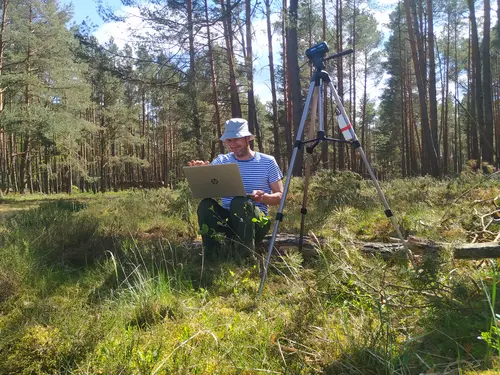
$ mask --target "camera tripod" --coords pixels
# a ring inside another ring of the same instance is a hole
[[[352,49],[342,51],[325,58],[324,56],[329,49],[325,41],[308,49],[306,54],[314,68],[314,72],[309,89],[297,134],[288,170],[283,193],[277,213],[273,231],[269,246],[263,274],[257,296],[261,296],[280,222],[284,219],[283,211],[292,175],[292,171],[295,164],[298,152],[303,145],[310,145],[306,147],[307,154],[304,181],[304,193],[301,211],[301,221],[299,243],[299,250],[302,250],[304,234],[304,227],[305,217],[307,213],[308,191],[312,154],[317,145],[324,141],[339,143],[346,143],[352,145],[353,149],[358,150],[376,189],[379,197],[385,209],[385,214],[391,221],[400,240],[405,245],[405,241],[396,220],[374,173],[368,161],[365,153],[357,137],[336,89],[331,81],[328,73],[325,69],[324,63],[328,60],[339,58],[354,52]],[[336,104],[336,116],[338,124],[345,140],[326,137],[324,128],[323,105],[323,84],[327,84]],[[316,113],[318,110],[319,129],[315,138],[302,142],[302,138],[309,109],[312,103],[309,136],[314,137],[314,128],[316,120]],[[409,252],[410,261],[414,261]]]

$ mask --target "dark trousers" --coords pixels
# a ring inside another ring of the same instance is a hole
[[[255,249],[255,244],[261,242],[268,231],[270,227],[270,221],[261,219],[264,215],[260,209],[256,206],[252,200],[241,196],[232,198],[229,211],[222,207],[218,202],[213,199],[208,198],[201,201],[198,207],[198,220],[203,241],[203,245],[207,255],[215,255],[219,250],[222,242],[227,238],[231,239],[242,255]]]

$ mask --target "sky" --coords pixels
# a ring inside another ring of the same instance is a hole
[[[141,22],[134,9],[122,6],[121,0],[100,0],[104,5],[108,6],[117,11],[129,16],[128,24],[118,23],[104,23],[97,11],[99,0],[62,0],[67,4],[73,4],[73,21],[78,24],[84,21],[90,22],[96,26],[94,34],[101,43],[108,41],[110,37],[114,38],[116,44],[121,47],[127,42],[130,28],[137,30],[141,30]],[[270,83],[267,52],[267,44],[266,25],[265,18],[254,22],[255,37],[253,47],[255,63],[254,92],[260,99],[264,103],[271,100]],[[376,18],[379,22],[385,34],[389,31],[383,25],[389,22],[389,15],[398,0],[377,0],[378,9],[372,10]],[[383,88],[385,79],[381,79],[376,82],[373,82],[369,90],[372,96],[377,96]],[[277,55],[280,44],[279,36],[275,34],[273,44],[276,53]],[[278,61],[276,56],[274,61]]]
[[[72,4],[74,12],[73,19],[76,23],[80,23],[88,18],[92,21],[97,24],[102,24],[103,22],[99,16],[97,10],[98,4],[96,0],[66,0],[65,3],[68,4]],[[104,4],[107,4],[114,8],[118,9],[122,7],[121,0],[103,0]]]
[[[72,21],[78,24],[89,21],[97,27],[94,35],[98,38],[100,42],[106,42],[111,36],[117,40],[117,44],[125,44],[127,40],[127,28],[125,24],[111,23],[104,23],[98,12],[98,0],[64,0],[64,3],[73,5],[73,16]],[[102,0],[100,1],[104,6],[108,6],[117,11],[126,9],[122,4],[120,0]]]

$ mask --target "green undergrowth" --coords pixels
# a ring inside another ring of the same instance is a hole
[[[192,199],[185,185],[174,191],[166,189],[78,198],[78,194],[51,201],[40,200],[37,205],[4,218],[0,235],[0,374],[386,374],[495,374],[500,347],[499,320],[500,304],[496,295],[500,267],[495,260],[456,261],[449,252],[418,258],[416,270],[404,258],[394,262],[362,255],[353,244],[362,241],[385,241],[396,235],[372,184],[352,173],[328,173],[317,174],[311,181],[306,230],[327,240],[317,247],[317,256],[306,258],[294,250],[273,257],[262,296],[258,296],[264,253],[242,260],[228,249],[223,258],[202,262],[199,248],[191,244],[198,237],[195,212],[197,201]],[[405,235],[446,242],[491,241],[498,233],[495,212],[499,190],[496,178],[469,173],[456,179],[439,181],[423,178],[385,182],[381,185]],[[280,231],[296,233],[299,227],[303,180],[293,179]]]

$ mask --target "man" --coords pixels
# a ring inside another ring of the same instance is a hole
[[[198,221],[202,233],[203,245],[207,254],[218,250],[220,244],[219,237],[230,237],[244,250],[250,251],[254,250],[255,244],[260,242],[268,231],[271,223],[264,218],[268,213],[268,205],[279,205],[283,192],[282,173],[273,156],[253,151],[250,147],[250,141],[254,139],[254,135],[249,132],[247,120],[239,118],[233,118],[225,122],[225,131],[220,140],[224,142],[230,152],[226,154],[222,154],[212,161],[212,165],[219,164],[234,163],[238,164],[247,196],[227,197],[222,197],[222,206],[215,200],[210,198],[202,200],[198,207]],[[193,166],[210,164],[208,161],[193,160],[187,164]]]

